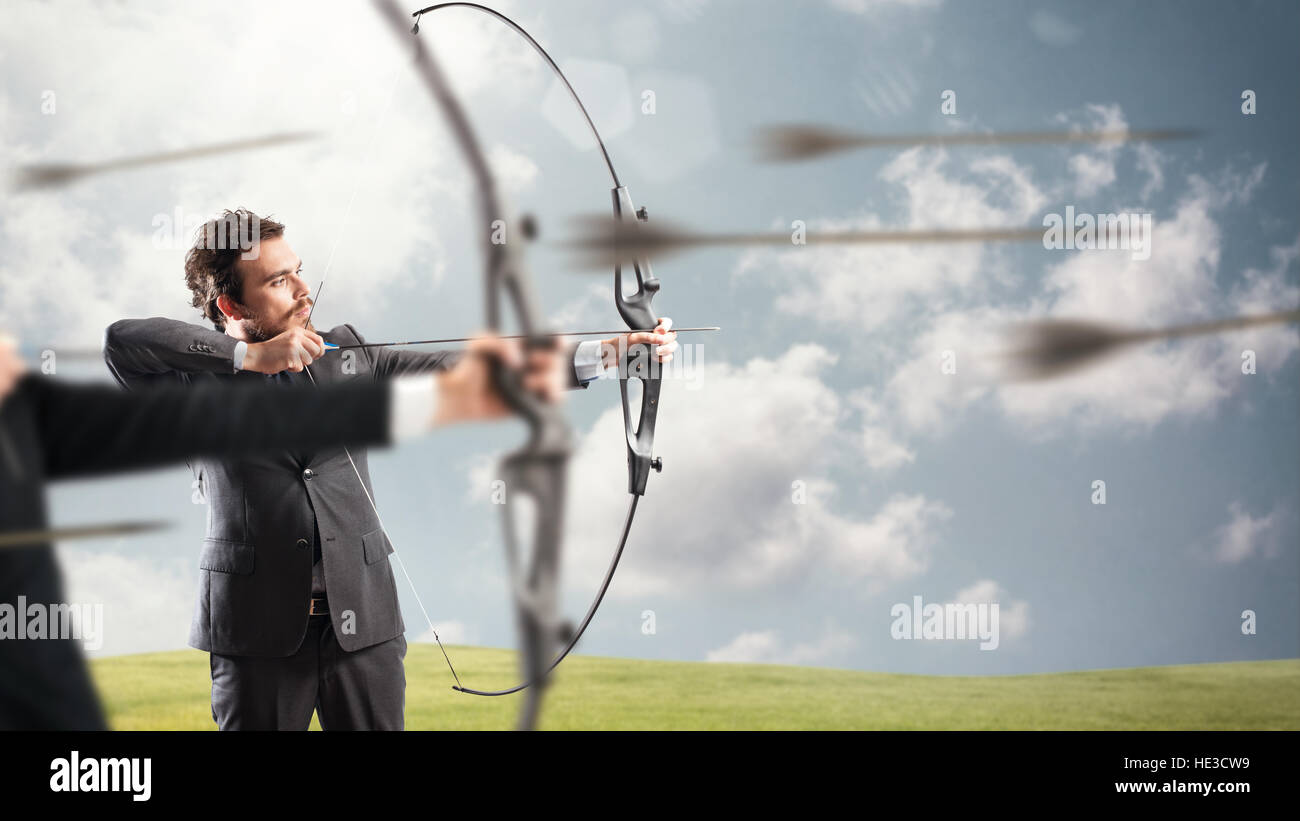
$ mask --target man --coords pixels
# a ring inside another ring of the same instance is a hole
[[[226,458],[273,448],[321,448],[327,446],[381,444],[443,424],[508,416],[510,411],[491,386],[487,356],[496,356],[516,366],[522,364],[518,347],[503,339],[478,339],[470,349],[485,356],[466,356],[452,369],[433,376],[413,376],[385,385],[361,382],[320,388],[271,389],[263,385],[207,385],[194,389],[179,386],[125,393],[107,386],[75,385],[28,375],[13,342],[0,335],[0,536],[10,537],[0,548],[0,600],[11,619],[0,613],[0,730],[94,730],[107,728],[78,640],[68,637],[20,638],[13,621],[28,618],[28,606],[54,611],[64,600],[63,586],[50,539],[38,535],[17,537],[34,543],[13,543],[16,534],[41,533],[47,526],[44,488],[46,481],[155,467],[195,456]],[[532,370],[528,383],[535,385],[554,379]],[[558,357],[533,364],[558,371]]]
[[[336,448],[267,452],[239,460],[204,460],[193,466],[210,505],[209,525],[201,559],[202,583],[189,638],[191,645],[211,653],[213,718],[222,729],[307,728],[314,710],[324,729],[399,729],[403,728],[405,628],[388,555],[393,551],[376,512],[365,454]],[[170,381],[197,385],[218,381],[343,382],[385,380],[398,375],[456,370],[461,353],[366,348],[327,352],[326,345],[364,345],[363,337],[349,324],[319,334],[310,322],[313,303],[299,257],[284,239],[284,225],[243,210],[229,211],[203,227],[186,260],[186,280],[195,305],[213,325],[213,331],[165,318],[116,322],[107,330],[105,360],[123,386]],[[566,350],[563,384],[558,369],[533,370],[529,388],[552,400],[565,387],[586,387],[630,344],[659,344],[659,361],[668,362],[677,345],[667,319],[655,331],[584,343]],[[212,241],[222,236],[255,238],[255,256],[236,243]]]

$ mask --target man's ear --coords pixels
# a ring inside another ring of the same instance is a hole
[[[227,295],[224,294],[217,297],[216,304],[218,308],[226,318],[228,322],[235,321],[239,321],[243,319],[241,306]]]

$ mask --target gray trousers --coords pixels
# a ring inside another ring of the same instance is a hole
[[[407,644],[403,636],[353,652],[344,651],[337,642],[329,615],[311,616],[306,636],[295,654],[285,658],[259,658],[210,654],[212,686],[212,715],[221,730],[308,730],[312,714],[316,712],[323,730],[400,730],[404,729],[405,659]]]

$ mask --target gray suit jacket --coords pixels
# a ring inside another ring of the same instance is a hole
[[[208,524],[200,558],[201,584],[189,638],[190,646],[225,655],[283,657],[295,653],[307,631],[314,548],[319,543],[333,629],[343,650],[352,651],[384,642],[404,633],[394,576],[387,557],[394,551],[366,495],[374,498],[364,450],[351,453],[366,487],[364,494],[344,449],[331,447],[308,452],[271,451],[239,460],[195,460],[191,465],[208,501]],[[167,380],[194,383],[219,379],[308,382],[307,375],[286,372],[273,377],[248,372],[232,373],[235,339],[218,331],[168,319],[121,320],[107,329],[104,354],[111,371],[124,386]],[[462,351],[421,352],[373,348],[328,353],[309,368],[319,385],[444,369],[453,366]],[[327,341],[340,345],[361,344],[365,340],[348,324],[320,334]],[[570,386],[578,386],[576,374],[571,374]]]

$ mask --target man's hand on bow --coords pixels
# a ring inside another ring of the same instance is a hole
[[[0,332],[0,405],[2,405],[26,370],[26,365],[19,355],[16,342],[10,337]]]
[[[434,374],[438,387],[438,404],[434,419],[434,425],[498,419],[512,415],[513,411],[497,389],[492,377],[491,361],[495,358],[514,370],[524,367],[522,387],[548,402],[558,402],[564,397],[567,380],[566,368],[572,367],[565,359],[562,348],[558,343],[546,349],[526,349],[522,340],[485,335],[468,342],[465,355],[450,369]]]
[[[676,333],[671,331],[672,321],[670,317],[660,317],[654,332],[633,332],[602,340],[601,351],[603,368],[608,369],[618,366],[620,359],[631,346],[643,343],[650,344],[655,352],[660,363],[666,363],[672,360],[675,352],[679,347],[676,341]]]

